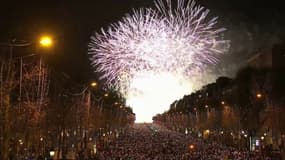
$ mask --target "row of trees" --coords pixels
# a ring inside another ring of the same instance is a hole
[[[75,86],[76,84],[72,83],[68,77],[56,75],[53,77],[62,77],[62,79],[56,78],[58,79],[52,81],[57,83],[52,83],[50,99],[47,108],[47,115],[43,122],[48,130],[45,130],[45,137],[58,137],[55,139],[50,139],[51,144],[48,146],[56,147],[58,155],[64,158],[68,151],[72,150],[74,151],[87,150],[85,149],[91,150],[92,144],[98,144],[101,138],[108,133],[118,133],[122,127],[123,128],[133,124],[135,120],[135,115],[130,107],[125,106],[125,100],[120,97],[114,92],[107,93],[102,91],[96,86],[90,86],[90,84],[83,86]],[[74,86],[70,90],[70,86]]]
[[[8,159],[8,151],[13,149],[9,147],[15,143],[15,139],[20,133],[24,137],[28,138],[30,132],[35,132],[39,126],[38,120],[42,115],[42,108],[46,105],[47,101],[47,92],[49,85],[47,77],[48,74],[46,65],[44,65],[39,57],[35,56],[23,56],[15,53],[12,43],[9,47],[5,47],[1,48],[0,63],[0,113],[1,117],[0,122],[1,126],[0,135],[1,139],[0,143],[1,149],[1,159]],[[20,140],[19,143],[23,143]]]
[[[8,159],[9,156],[23,155],[28,153],[43,154],[51,149],[57,149],[59,154],[63,156],[67,153],[68,149],[72,146],[75,150],[86,149],[91,142],[90,138],[95,140],[100,136],[99,131],[102,134],[130,125],[134,122],[134,115],[131,108],[125,106],[125,101],[114,93],[104,93],[98,88],[92,89],[89,85],[81,86],[71,83],[71,81],[65,74],[59,73],[54,70],[49,69],[44,57],[37,55],[26,53],[27,48],[16,49],[12,47],[1,47],[0,62],[0,148],[0,159]],[[76,92],[82,92],[79,94],[73,94]]]
[[[174,102],[168,111],[162,114],[157,115],[153,118],[155,123],[160,123],[172,129],[181,129],[190,128],[190,130],[203,133],[203,131],[219,134],[228,135],[239,140],[244,136],[255,137],[259,137],[267,135],[268,139],[268,143],[275,144],[281,144],[282,136],[285,132],[284,116],[285,112],[285,84],[284,86],[285,78],[284,69],[263,68],[256,69],[258,68],[247,67],[238,72],[235,79],[231,79],[226,77],[221,77],[217,79],[215,83],[209,84],[205,86],[200,90]]]

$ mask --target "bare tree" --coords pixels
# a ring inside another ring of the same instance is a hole
[[[1,137],[2,141],[1,142],[1,159],[8,159],[9,142],[10,138],[10,117],[9,112],[11,108],[11,100],[12,92],[15,88],[17,84],[16,74],[15,67],[15,62],[12,57],[12,47],[10,47],[10,54],[3,54],[1,55],[0,64],[1,65],[0,72],[0,108],[2,120],[1,121],[2,130]]]

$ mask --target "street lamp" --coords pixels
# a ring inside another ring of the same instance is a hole
[[[97,85],[97,83],[96,82],[92,82],[91,85],[92,87],[96,87]]]
[[[87,120],[86,125],[87,125],[85,129],[85,133],[84,136],[85,134],[84,141],[84,147],[87,148],[87,143],[88,143],[87,139],[89,132],[90,115],[91,99],[91,92],[90,87],[95,88],[97,85],[98,84],[94,81],[90,83],[90,86],[87,86],[85,90],[84,88],[83,94],[88,88],[87,99]]]
[[[87,147],[88,140],[87,139],[89,131],[90,112],[91,102],[91,88],[95,88],[97,86],[97,82],[93,81],[94,82],[90,82],[87,86],[85,84],[85,87],[81,92],[77,93],[71,93],[71,95],[78,96],[83,95],[85,98],[84,102],[86,107],[87,112],[85,126],[83,141],[84,143],[84,148],[88,148]]]
[[[42,36],[40,39],[39,43],[41,44],[39,45],[45,48],[49,48],[52,47],[53,43],[53,41],[51,37],[49,36]]]
[[[194,151],[195,147],[195,145],[194,144],[190,144],[189,147],[189,151],[192,152]]]
[[[82,91],[78,93],[71,93],[71,95],[78,96],[82,95],[88,90],[90,93],[90,88],[96,88],[97,84],[98,83],[94,81],[90,83],[88,84],[90,85],[85,86],[87,85],[82,86],[85,87]]]
[[[210,134],[210,130],[208,129],[206,130],[205,131],[206,134]]]
[[[256,96],[258,99],[262,98],[262,94],[261,93],[257,93]]]
[[[53,159],[55,155],[55,151],[54,150],[50,150],[50,152],[49,153],[51,158]]]

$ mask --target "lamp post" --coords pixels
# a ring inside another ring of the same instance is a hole
[[[45,73],[45,65],[44,65],[42,60],[43,56],[42,54],[39,54],[39,67],[38,84],[37,92],[38,102],[38,111],[41,116],[43,102],[44,98],[44,94],[45,90],[44,89],[45,81],[45,76],[48,73],[48,69],[46,67],[46,74]],[[51,36],[41,36],[38,41],[38,48],[39,46],[41,50],[42,49],[47,50],[53,47],[53,44],[54,42]],[[43,138],[40,138],[39,146],[39,149],[43,151],[43,154],[45,151],[45,147],[44,143],[42,143],[42,140]],[[39,121],[38,126],[38,135],[41,137],[42,137],[41,132],[41,124]],[[44,145],[40,145],[41,143]],[[51,156],[54,157],[54,156],[55,155]],[[52,153],[51,151],[50,153]],[[53,153],[54,155],[54,152]]]
[[[73,95],[84,95],[84,99],[86,108],[86,118],[84,132],[83,131],[84,135],[84,147],[86,150],[88,141],[89,124],[90,115],[91,99],[91,92],[90,88],[93,88],[97,87],[97,82],[92,82],[86,86],[82,91],[83,92],[72,94]],[[87,94],[85,94],[86,92],[87,90]]]
[[[46,49],[50,49],[53,45],[54,42],[52,38],[50,37],[52,36],[48,36],[44,35],[46,36],[41,36],[39,40],[40,49],[41,48],[42,48],[46,50]],[[43,98],[41,93],[40,93],[42,82],[41,84],[42,72],[42,66],[43,68],[42,64],[43,66],[42,61],[42,55],[40,55],[39,64],[39,78],[38,93],[39,95],[37,96],[41,97],[39,99],[39,112],[41,111],[42,99]]]

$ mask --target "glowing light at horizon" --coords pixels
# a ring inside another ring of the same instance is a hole
[[[191,82],[181,75],[176,75],[169,73],[151,73],[147,72],[145,73],[139,73],[139,75],[135,75],[134,79],[130,83],[130,88],[126,98],[127,98],[127,105],[134,106],[133,109],[134,113],[140,113],[136,115],[136,122],[152,122],[152,118],[155,114],[164,112],[169,109],[169,104],[173,103],[173,100],[182,98],[186,94],[191,92],[192,88]]]
[[[96,33],[91,37],[91,41],[89,45],[89,53],[91,56],[91,60],[96,72],[103,74],[100,78],[105,81],[106,88],[112,88],[118,90],[127,100],[127,104],[131,106],[136,114],[137,118],[137,122],[149,121],[149,117],[168,109],[170,104],[176,99],[182,98],[183,95],[191,93],[194,83],[193,79],[201,74],[206,68],[208,64],[217,64],[219,55],[227,51],[230,42],[222,39],[221,33],[226,29],[216,27],[217,18],[208,18],[209,11],[203,7],[195,4],[194,0],[177,0],[177,5],[172,5],[172,0],[155,0],[155,9],[147,8],[138,10],[134,10],[132,14],[128,14],[118,22],[113,24],[106,30],[102,29],[100,33]]]

